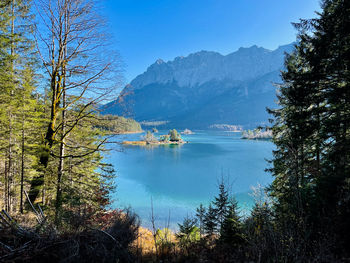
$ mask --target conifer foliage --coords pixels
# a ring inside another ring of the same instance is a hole
[[[273,166],[271,170],[275,178],[271,188],[271,195],[276,198],[275,209],[277,222],[286,239],[293,243],[288,245],[301,253],[300,258],[308,251],[313,250],[310,245],[321,240],[327,240],[328,246],[335,250],[343,248],[350,241],[348,235],[344,234],[350,231],[349,217],[350,145],[350,70],[350,2],[345,0],[327,0],[322,3],[323,10],[319,18],[311,20],[303,20],[295,26],[299,29],[299,38],[295,52],[287,57],[285,65],[287,69],[282,73],[283,83],[280,87],[279,102],[281,108],[271,111],[275,118],[273,128],[274,142],[277,146],[272,162]],[[334,242],[331,247],[330,240]]]
[[[241,246],[244,242],[242,225],[239,214],[238,207],[237,203],[234,197],[229,192],[227,186],[222,178],[218,188],[219,193],[209,205],[207,210],[202,204],[197,210],[197,220],[200,224],[200,228],[203,227],[204,236],[208,238],[215,236],[219,236],[219,240],[220,244],[232,246]]]
[[[4,195],[4,206],[8,212],[19,210],[23,211],[23,194],[25,181],[28,179],[28,175],[35,172],[34,164],[35,164],[38,142],[40,139],[40,135],[39,131],[44,122],[42,102],[42,96],[36,93],[35,58],[33,51],[33,42],[31,38],[32,26],[31,21],[32,17],[30,13],[30,1],[12,0],[14,1],[2,1],[0,8],[0,119],[0,165],[1,173],[5,176],[1,176],[1,182]]]
[[[220,237],[219,241],[226,245],[227,245],[232,248],[236,248],[241,246],[244,245],[244,237],[243,233],[242,224],[240,220],[240,216],[238,214],[238,206],[237,201],[236,201],[232,198],[229,203],[227,207],[227,211],[224,217],[221,228],[220,233]]]

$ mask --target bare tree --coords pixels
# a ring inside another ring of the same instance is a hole
[[[153,199],[151,196],[151,218],[152,230],[154,245],[155,249],[156,259],[158,259],[158,245],[157,234],[157,230],[155,222],[154,208],[153,205]]]
[[[32,203],[36,200],[44,183],[45,173],[50,156],[59,158],[59,165],[57,179],[56,209],[59,209],[61,200],[61,182],[65,158],[83,157],[98,151],[106,140],[106,138],[93,148],[82,147],[83,152],[78,156],[65,155],[65,148],[70,147],[68,138],[71,133],[82,121],[93,117],[99,105],[110,96],[120,82],[119,60],[115,53],[111,50],[104,21],[98,12],[98,2],[94,0],[36,0],[35,5],[39,21],[34,35],[38,52],[49,83],[50,104],[50,113],[47,130],[43,136],[44,140],[40,156],[40,162],[41,168],[38,175],[32,180],[29,196]],[[53,151],[54,145],[61,145],[58,156]]]

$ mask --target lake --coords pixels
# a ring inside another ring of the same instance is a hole
[[[242,213],[246,213],[254,202],[250,195],[251,187],[258,184],[267,185],[272,182],[272,178],[265,170],[269,165],[266,160],[271,158],[274,145],[268,141],[240,140],[241,133],[210,131],[195,131],[194,135],[182,135],[183,139],[190,143],[182,145],[165,145],[145,147],[139,146],[124,146],[122,151],[112,151],[107,160],[115,166],[117,175],[116,182],[117,188],[112,197],[114,201],[113,207],[123,208],[129,206],[140,216],[143,226],[150,227],[151,201],[152,199],[157,228],[165,228],[170,217],[170,228],[176,229],[177,223],[181,222],[186,215],[193,216],[200,203],[207,205],[218,192],[218,184],[222,177],[228,183],[238,202]],[[121,135],[117,140],[140,140],[140,134],[131,134],[129,135]],[[164,131],[156,134],[158,136],[166,133]]]

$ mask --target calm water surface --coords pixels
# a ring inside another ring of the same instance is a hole
[[[155,146],[151,147],[129,146],[124,147],[122,152],[113,151],[109,157],[109,161],[113,164],[117,172],[116,184],[118,188],[113,195],[114,207],[124,207],[131,206],[140,217],[144,226],[150,227],[151,199],[153,199],[154,213],[156,217],[157,227],[162,228],[167,226],[166,222],[170,217],[170,227],[176,229],[177,223],[182,221],[186,215],[193,216],[200,203],[207,204],[217,193],[218,182],[223,177],[229,182],[243,213],[248,211],[252,204],[252,199],[249,194],[252,186],[269,184],[272,180],[271,176],[263,170],[269,166],[265,159],[270,159],[274,147],[272,143],[267,141],[258,141],[240,140],[241,133],[198,131],[192,135],[182,136],[189,143],[180,146],[176,145]],[[139,140],[140,134],[122,136],[119,140]],[[160,131],[157,136],[165,133]]]

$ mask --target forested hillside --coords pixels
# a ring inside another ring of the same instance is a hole
[[[119,116],[111,115],[102,115],[104,116],[100,116],[101,122],[100,120],[98,128],[99,127],[104,130],[111,134],[135,133],[143,132],[142,131],[141,124],[132,119]]]

